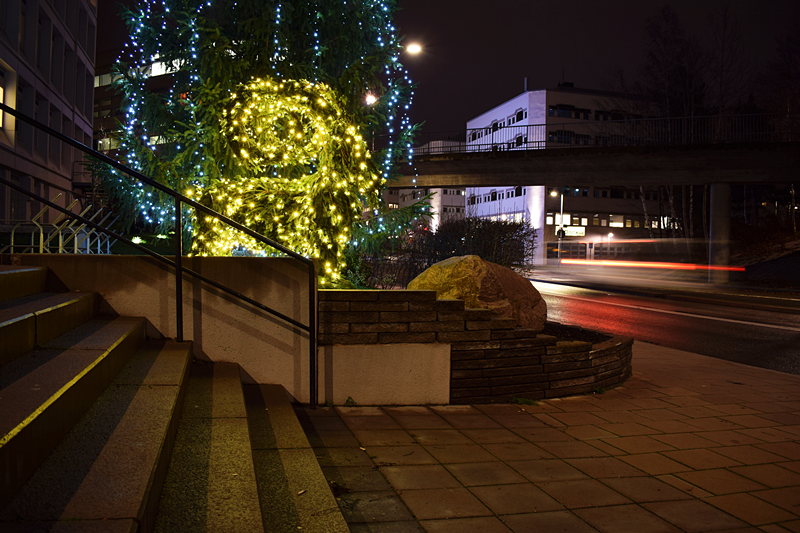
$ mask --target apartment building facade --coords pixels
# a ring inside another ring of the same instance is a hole
[[[628,189],[610,183],[606,186],[590,186],[582,184],[558,188],[545,186],[509,187],[481,187],[467,188],[465,193],[466,215],[501,220],[526,221],[534,228],[537,242],[534,263],[540,265],[560,256],[578,258],[603,258],[615,255],[618,248],[612,244],[648,237],[652,228],[663,228],[668,222],[660,211],[658,192],[650,190]],[[468,121],[466,151],[541,149],[561,148],[569,146],[593,146],[602,140],[591,125],[630,117],[617,109],[624,96],[602,91],[579,89],[568,83],[559,85],[556,89],[527,91]],[[558,234],[562,228],[564,232],[560,244]]]
[[[88,146],[92,146],[94,70],[97,22],[97,0],[1,0],[0,5],[0,100],[7,105],[65,135],[73,138]],[[89,179],[82,165],[83,157],[81,152],[4,112],[0,119],[0,175],[32,192],[68,207],[81,192],[81,185]],[[31,219],[41,207],[24,195],[4,186],[0,186],[0,224],[8,225]],[[55,214],[46,213],[41,221],[47,223]]]

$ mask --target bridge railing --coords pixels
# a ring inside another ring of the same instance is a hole
[[[655,146],[712,144],[793,142],[800,140],[800,115],[780,114],[751,114],[738,115],[593,121],[579,120],[546,124],[499,127],[497,124],[483,128],[444,132],[423,132],[416,137],[413,151],[415,155],[566,148],[629,146]]]

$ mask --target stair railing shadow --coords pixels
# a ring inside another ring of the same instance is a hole
[[[164,185],[53,129],[0,102],[0,111],[7,113],[24,122],[143,183],[148,185],[172,197],[175,203],[175,255],[173,260],[136,243],[131,240],[80,215],[72,212],[4,178],[0,178],[0,183],[60,212],[66,216],[113,238],[174,268],[175,276],[176,319],[177,342],[183,342],[183,284],[179,282],[187,274],[211,286],[272,315],[308,333],[309,343],[309,362],[310,404],[313,409],[317,403],[317,381],[316,358],[317,346],[316,269],[312,260],[189,198]],[[307,324],[298,321],[198,273],[182,265],[183,242],[182,235],[182,208],[184,204],[210,216],[266,245],[279,251],[305,264],[308,269],[309,315]]]

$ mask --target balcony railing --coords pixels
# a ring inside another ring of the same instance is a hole
[[[580,120],[568,121],[561,119],[556,123],[500,127],[496,124],[483,128],[444,132],[424,132],[416,136],[413,155],[425,155],[562,148],[691,145],[706,144],[763,143],[800,142],[800,115],[774,114],[751,114],[669,118],[595,121]]]

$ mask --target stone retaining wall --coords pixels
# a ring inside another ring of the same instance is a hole
[[[587,342],[560,341],[549,335],[538,335],[535,331],[516,327],[516,321],[508,318],[495,318],[488,309],[466,309],[462,300],[436,300],[434,291],[352,290],[319,290],[319,345],[371,345],[409,343],[414,344],[443,343],[450,344],[450,403],[479,403],[506,402],[516,397],[535,399],[550,398],[585,393],[619,384],[630,376],[633,338],[615,337],[605,342],[593,345]]]

